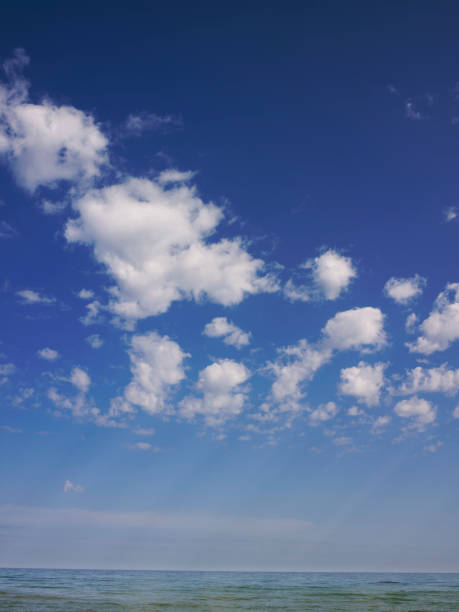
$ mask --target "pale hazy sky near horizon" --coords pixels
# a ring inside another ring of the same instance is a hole
[[[458,529],[459,351],[458,189],[459,141],[459,10],[456,3],[271,2],[158,4],[134,3],[83,2],[69,8],[53,2],[2,7],[0,50],[0,247],[2,251],[0,358],[0,566],[183,569],[459,571]]]

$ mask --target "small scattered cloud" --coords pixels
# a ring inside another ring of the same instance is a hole
[[[85,371],[78,367],[74,367],[72,370],[69,381],[80,391],[83,393],[87,392],[90,386],[91,382],[90,378]]]
[[[426,284],[426,279],[417,274],[413,277],[409,278],[398,278],[392,277],[385,283],[384,290],[385,294],[399,304],[404,305],[421,295]]]
[[[42,212],[46,215],[57,215],[63,212],[67,207],[67,203],[61,201],[57,202],[53,202],[49,200],[43,200],[41,203],[41,208]]]
[[[123,126],[123,133],[127,136],[139,137],[146,132],[151,131],[156,131],[173,128],[181,127],[183,124],[183,120],[179,117],[171,115],[159,115],[155,113],[140,112],[136,114],[130,114],[127,118]]]
[[[372,433],[376,434],[380,433],[383,429],[389,425],[391,421],[392,420],[390,415],[383,415],[385,416],[380,416],[376,418],[372,425]]]
[[[405,329],[408,334],[412,334],[415,333],[417,324],[418,322],[418,316],[414,313],[410,313],[407,317],[405,324]]]
[[[436,419],[436,408],[430,401],[414,396],[411,398],[400,401],[394,406],[394,412],[400,417],[406,419],[411,419],[411,424],[409,425],[409,429],[414,429],[419,431],[423,431],[429,425],[433,424]]]
[[[459,339],[459,283],[449,283],[436,299],[432,310],[428,317],[419,325],[420,335],[415,342],[406,344],[411,352],[420,353],[428,355],[438,351],[445,351],[451,344]]]
[[[328,402],[328,403],[321,405],[309,414],[309,421],[311,425],[315,426],[332,419],[336,416],[339,410],[338,406],[333,402]]]
[[[459,212],[458,207],[456,206],[450,206],[443,210],[444,219],[447,223],[453,221],[458,218]]]
[[[284,288],[284,295],[291,301],[308,301],[312,299],[317,299],[336,300],[343,292],[347,290],[352,280],[357,277],[357,270],[351,258],[343,256],[333,249],[329,249],[317,257],[308,260],[300,267],[310,270],[312,279],[312,283],[310,287],[306,285],[297,285],[291,278],[286,284]]]
[[[11,225],[5,221],[0,221],[0,239],[7,239],[16,237],[18,234],[17,230]]]
[[[54,297],[49,297],[38,292],[30,289],[24,289],[16,292],[16,294],[20,297],[23,304],[39,304],[48,305],[52,304],[56,301]]]
[[[8,382],[10,376],[15,372],[16,368],[14,364],[12,363],[8,363],[4,364],[0,364],[0,386]]]
[[[94,296],[94,292],[91,290],[89,290],[84,288],[79,291],[78,296],[81,299],[85,300],[89,300],[93,298]]]
[[[343,447],[351,445],[353,442],[352,438],[347,436],[339,436],[334,438],[333,437],[333,442],[336,446]]]
[[[59,352],[55,350],[48,347],[47,347],[37,351],[38,356],[43,359],[50,361],[54,361],[60,357]]]
[[[423,447],[426,452],[434,453],[438,451],[443,445],[444,443],[441,441],[437,441],[435,442],[434,442]]]
[[[415,109],[414,105],[412,101],[407,101],[405,105],[405,116],[407,119],[414,120],[421,120],[423,117],[421,113]]]
[[[209,337],[216,338],[221,337],[224,343],[240,348],[249,344],[251,334],[243,331],[232,322],[225,317],[215,317],[212,321],[205,326],[203,334]]]
[[[83,493],[85,488],[81,485],[76,485],[71,482],[72,481],[66,480],[64,486],[64,493]]]
[[[130,449],[145,452],[151,451],[152,452],[160,452],[161,449],[159,447],[151,445],[150,443],[144,442],[136,442],[138,443],[129,444],[128,446]]]
[[[152,436],[156,433],[154,428],[137,428],[132,430],[134,434],[147,437]]]
[[[11,433],[22,433],[22,430],[19,428],[14,427],[7,425],[2,425],[0,428]]]
[[[94,334],[87,337],[86,340],[90,346],[94,349],[98,349],[102,347],[103,343],[101,336],[97,334]]]

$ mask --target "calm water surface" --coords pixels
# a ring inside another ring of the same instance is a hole
[[[459,611],[459,574],[316,573],[185,572],[59,570],[0,569],[0,610],[25,611],[106,611],[129,610],[135,611],[192,610],[212,611],[237,610],[282,610],[341,611],[398,611],[402,612],[441,611]]]

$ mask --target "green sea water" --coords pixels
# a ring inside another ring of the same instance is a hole
[[[116,611],[121,610],[144,611],[171,611],[280,610],[343,611],[356,612],[363,611],[438,612],[459,611],[459,574],[393,573],[287,573],[243,572],[102,571],[81,570],[1,569],[0,574],[0,610],[23,611]]]

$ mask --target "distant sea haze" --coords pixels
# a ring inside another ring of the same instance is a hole
[[[459,610],[459,573],[355,573],[209,572],[69,570],[35,569],[0,569],[0,610],[28,612],[47,611],[85,612],[127,610],[141,611],[190,610],[212,611],[217,610],[296,610],[357,612],[366,610],[407,612],[415,610],[447,612]]]

